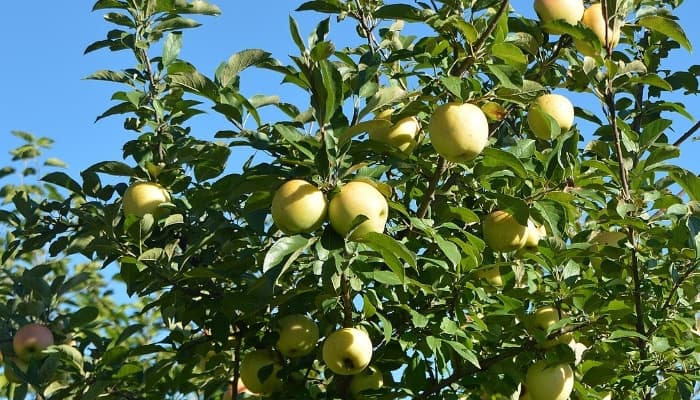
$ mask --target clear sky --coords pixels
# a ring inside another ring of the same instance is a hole
[[[90,12],[93,1],[48,1],[24,0],[3,3],[4,22],[0,25],[0,85],[4,90],[0,111],[0,168],[9,162],[7,151],[20,143],[10,135],[10,130],[23,130],[55,139],[56,143],[50,155],[69,163],[69,173],[74,176],[89,165],[104,160],[121,160],[121,145],[135,134],[122,130],[122,117],[114,117],[94,123],[95,117],[111,106],[110,96],[120,86],[81,79],[99,69],[116,69],[134,64],[129,54],[112,53],[105,50],[83,55],[84,48],[94,41],[102,39],[112,26],[103,20],[104,11]],[[297,13],[292,11],[301,1],[282,0],[228,1],[216,1],[224,13],[218,17],[196,17],[205,25],[185,32],[181,57],[195,64],[199,70],[210,76],[219,64],[235,52],[248,48],[263,48],[285,63],[296,50],[288,34],[288,15],[293,15],[298,21],[305,36],[323,16],[307,12]],[[691,54],[679,49],[673,52],[673,67],[685,70],[691,65],[700,63],[700,30],[697,19],[700,14],[700,0],[686,0],[677,13],[696,50]],[[298,95],[290,85],[281,85],[279,77],[268,72],[248,72],[243,78],[243,94],[281,94],[283,99]],[[194,133],[201,137],[211,137],[217,130],[230,128],[226,122],[212,114],[194,117]],[[682,148],[682,165],[700,173],[700,142],[687,142]],[[338,26],[332,19],[331,38],[342,43],[353,27],[349,21]],[[532,0],[513,0],[512,5],[519,14],[532,15]],[[690,97],[685,99],[690,113],[700,118],[700,98]],[[671,139],[676,138],[693,124],[689,120],[679,120]],[[298,98],[291,101],[303,104]],[[240,159],[231,161],[240,164]]]

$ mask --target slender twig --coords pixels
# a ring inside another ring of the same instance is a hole
[[[674,284],[671,290],[667,296],[660,310],[664,310],[669,307],[671,302],[677,291],[680,287],[690,276],[694,272],[695,272],[700,264],[696,263],[688,268],[677,280]],[[661,325],[660,323],[655,326],[651,327],[650,328],[645,336],[651,336]]]
[[[236,337],[236,344],[234,350],[234,370],[232,386],[233,400],[238,400],[238,384],[240,377],[240,368],[241,352],[242,340]]]
[[[345,272],[342,272],[340,278],[340,284],[341,296],[343,308],[343,328],[353,327],[352,314],[352,302],[349,283],[348,278]]]
[[[699,121],[694,125],[685,133],[678,139],[672,145],[677,147],[679,146],[689,138],[697,131],[700,129],[700,121]]]
[[[440,179],[447,169],[447,161],[443,157],[439,157],[437,167],[428,187],[421,200],[419,208],[417,212],[417,218],[423,218],[426,216],[430,203],[435,199],[435,195],[437,188],[438,183]]]

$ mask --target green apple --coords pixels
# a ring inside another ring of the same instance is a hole
[[[374,366],[370,366],[361,372],[352,376],[349,386],[350,393],[352,394],[354,399],[363,399],[361,392],[368,390],[379,390],[383,385],[383,375],[381,371]]]
[[[282,382],[276,375],[282,367],[279,357],[276,352],[269,349],[259,349],[246,354],[241,361],[240,366],[240,379],[249,391],[258,394],[269,394],[275,392],[281,391],[283,387]]]
[[[330,223],[334,230],[341,235],[345,236],[350,232],[354,220],[361,215],[365,215],[368,219],[358,225],[348,239],[359,241],[369,232],[383,233],[388,217],[388,204],[386,198],[372,185],[363,181],[352,181],[341,187],[340,191],[331,198],[328,211]]]
[[[601,3],[595,3],[586,9],[581,20],[582,24],[586,26],[593,31],[604,49],[607,47],[606,42],[606,27],[607,29],[607,44],[610,44],[610,47],[614,47],[618,44],[620,37],[620,28],[612,29],[613,27],[606,23]],[[578,51],[587,56],[595,56],[595,47],[586,40],[574,39],[574,45]]]
[[[487,119],[483,111],[475,105],[467,103],[450,102],[437,107],[430,118],[429,127],[431,142],[436,152],[449,161],[458,162],[470,161],[483,151],[488,142],[489,134],[489,128]]]
[[[552,118],[558,125],[561,132],[566,132],[573,126],[575,114],[573,105],[569,99],[564,96],[557,94],[544,94],[535,99],[528,108],[527,121],[530,128],[537,137],[544,140],[552,139],[552,134],[548,120],[542,115],[545,114]]]
[[[167,209],[159,208],[161,204],[171,201],[171,197],[168,191],[159,184],[152,182],[137,182],[128,187],[122,199],[122,208],[125,215],[132,214],[141,217],[147,214],[152,214],[156,217],[161,217],[167,214]]]
[[[619,242],[627,239],[627,235],[625,233],[616,231],[598,231],[593,234],[590,239],[590,243],[602,246],[620,247]]]
[[[28,364],[24,361],[18,358],[8,358],[3,367],[4,371],[4,375],[8,382],[13,383],[22,383],[25,381],[19,376],[15,372],[10,366],[8,362],[9,361],[13,362],[14,364],[21,372],[26,374],[28,368]]]
[[[555,306],[545,306],[536,310],[533,315],[533,322],[534,326],[546,332],[549,328],[551,326],[560,320],[559,311]],[[573,335],[571,332],[567,332],[554,339],[547,340],[542,347],[546,349],[553,347],[560,343],[565,344],[570,344],[573,340]]]
[[[526,374],[526,381],[527,391],[533,400],[567,400],[572,392],[574,383],[573,371],[568,364],[558,364],[552,365],[546,361],[542,360],[536,362],[530,366]]]
[[[526,234],[527,228],[519,223],[514,216],[507,212],[498,210],[493,212],[486,216],[483,222],[483,237],[487,245],[495,251],[502,252],[508,252],[520,249],[524,245],[527,238]]]
[[[503,280],[498,266],[494,266],[486,269],[481,269],[476,271],[476,276],[481,279],[485,279],[490,285],[497,287],[503,287]]]
[[[275,224],[280,230],[287,234],[309,233],[318,229],[325,220],[327,212],[327,201],[324,193],[315,186],[305,180],[295,179],[286,182],[276,191],[272,201],[271,210],[272,217]]]
[[[371,360],[373,351],[373,346],[371,340],[365,331],[355,328],[343,328],[330,334],[326,339],[323,345],[322,352],[322,356],[324,361],[330,370],[339,375],[354,375],[359,373],[365,369],[369,364]]]
[[[315,322],[306,316],[297,314],[283,316],[277,323],[279,338],[276,345],[277,349],[285,356],[290,357],[301,357],[307,355],[313,351],[319,338],[319,331]]]
[[[393,146],[406,153],[410,152],[416,146],[416,137],[420,129],[420,125],[417,118],[410,116],[401,119],[391,126],[370,130],[368,131],[370,139],[376,141],[384,143]],[[393,110],[388,109],[381,112],[377,115],[376,119],[386,120],[390,121]]]
[[[583,0],[534,0],[534,8],[539,17],[542,22],[548,22],[558,20],[563,20],[571,25],[576,25],[582,19],[584,12],[584,5]],[[561,34],[556,30],[549,29],[548,32],[555,34]]]
[[[52,332],[45,326],[40,324],[29,324],[20,328],[13,337],[13,349],[16,355],[22,360],[27,361],[48,347],[54,345],[54,340]]]

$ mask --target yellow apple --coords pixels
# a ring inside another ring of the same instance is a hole
[[[328,211],[330,223],[334,230],[341,235],[345,236],[350,232],[354,220],[362,214],[368,218],[355,228],[349,239],[360,241],[369,232],[383,233],[388,217],[388,204],[386,198],[371,184],[361,181],[351,181],[345,185],[331,198]]]
[[[437,107],[431,117],[429,127],[431,142],[436,152],[449,161],[458,162],[465,162],[473,159],[482,152],[488,142],[489,134],[489,128],[487,119],[483,111],[475,105],[467,103],[450,102]]]
[[[327,210],[327,201],[323,192],[309,182],[299,179],[295,179],[286,182],[280,187],[276,191],[272,201],[271,209],[272,217],[276,226],[286,234],[309,233],[318,229],[326,218]]]
[[[8,382],[15,383],[24,383],[23,379],[21,379],[19,375],[17,375],[13,369],[11,369],[7,361],[6,361],[3,368],[5,377]],[[22,360],[18,358],[9,358],[8,361],[12,361],[15,365],[21,372],[26,373],[28,369],[28,364]]]
[[[595,3],[586,9],[581,22],[595,33],[602,47],[606,49],[606,22],[604,17],[601,3]],[[574,39],[574,44],[578,51],[587,56],[595,56],[595,47],[586,40]],[[614,47],[618,44],[620,37],[620,28],[612,29],[613,27],[609,25],[607,27],[607,39],[610,47]]]
[[[392,125],[384,128],[373,129],[368,131],[370,139],[393,146],[404,152],[409,152],[416,146],[416,137],[420,129],[420,126],[417,118],[412,116],[403,118]],[[390,120],[393,109],[388,109],[379,113],[376,119]]]
[[[556,323],[560,320],[558,308],[552,306],[545,306],[536,310],[533,315],[533,322],[534,326],[546,332],[550,326]],[[570,344],[573,340],[573,335],[571,332],[567,332],[554,339],[547,340],[542,347],[546,349],[553,347],[559,343],[566,344]]]
[[[566,132],[573,126],[574,120],[574,107],[570,100],[564,96],[557,94],[546,94],[538,97],[530,106],[528,110],[527,121],[530,128],[537,137],[544,140],[552,139],[552,135],[548,121],[542,114],[545,114],[555,120],[558,125],[561,132]]]
[[[486,244],[495,251],[502,252],[508,252],[520,249],[524,245],[527,238],[526,233],[526,226],[521,225],[510,213],[503,211],[495,211],[486,216],[483,223],[483,234]]]
[[[546,235],[546,231],[543,225],[538,226],[530,219],[528,219],[528,224],[526,228],[526,240],[524,246],[527,249],[533,251],[537,249],[539,245],[539,241]]]
[[[159,207],[162,204],[171,201],[171,197],[167,190],[157,183],[151,182],[136,182],[126,190],[122,199],[122,208],[125,215],[132,214],[141,217],[147,214],[153,214],[156,218],[167,214],[167,210]]]
[[[276,376],[282,366],[277,353],[269,349],[259,349],[246,354],[241,361],[240,368],[240,379],[249,391],[258,394],[268,394],[282,390],[283,386],[282,381]],[[261,371],[264,369],[262,373],[267,375],[261,377]]]
[[[354,375],[359,373],[365,369],[369,364],[371,360],[373,351],[373,346],[371,340],[365,331],[355,328],[343,328],[330,334],[326,339],[323,345],[322,352],[323,360],[330,370],[339,375]]]
[[[534,363],[528,370],[526,374],[526,381],[527,391],[533,400],[567,400],[571,393],[574,385],[573,372],[571,368],[568,364],[559,364],[551,365],[546,361],[541,360]]]
[[[356,400],[365,398],[360,393],[366,390],[379,390],[383,385],[383,375],[381,371],[374,366],[369,366],[364,371],[352,376],[349,386],[350,392]]]
[[[48,347],[54,345],[54,340],[52,332],[46,327],[40,324],[29,324],[20,328],[13,337],[13,349],[16,355],[22,360],[27,361]]]
[[[503,287],[503,280],[498,265],[493,267],[476,271],[476,276],[481,279],[485,279],[490,285],[497,287]]]
[[[612,394],[613,393],[609,392],[601,399],[604,400],[612,400]]]
[[[297,314],[283,316],[277,323],[279,334],[279,338],[276,345],[278,350],[284,355],[288,357],[301,357],[310,353],[315,349],[319,336],[319,331],[315,322],[306,316]]]
[[[598,231],[593,234],[590,239],[590,242],[597,245],[604,246],[620,247],[619,242],[628,238],[625,233],[616,231]]]
[[[583,0],[534,0],[534,8],[539,17],[542,22],[548,22],[558,20],[563,20],[571,25],[575,25],[582,19],[584,12],[584,5]],[[550,33],[558,34],[562,32],[549,29]]]

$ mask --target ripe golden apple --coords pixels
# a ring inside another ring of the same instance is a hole
[[[481,279],[485,279],[490,285],[497,287],[503,287],[503,280],[498,266],[493,267],[476,271],[476,276]]]
[[[271,209],[272,217],[276,226],[286,234],[309,233],[318,229],[326,218],[327,210],[327,201],[323,192],[309,182],[299,179],[295,179],[286,182],[276,191],[272,201]]]
[[[241,361],[240,368],[240,379],[247,389],[252,392],[258,394],[268,394],[282,390],[283,386],[282,381],[276,376],[282,366],[277,353],[269,349],[259,349],[246,354]],[[264,373],[270,372],[261,380],[260,374],[262,369],[265,369]]]
[[[611,47],[615,47],[618,43],[620,38],[620,31],[619,27],[613,30],[611,25],[607,25],[607,38],[608,42],[606,43],[606,22],[604,17],[601,3],[595,3],[586,9],[581,22],[595,33],[603,48],[607,48],[607,43],[609,43]],[[595,56],[595,47],[586,40],[574,39],[574,44],[578,51],[587,56]]]
[[[568,364],[559,364],[551,365],[546,361],[542,360],[534,363],[528,370],[526,374],[526,381],[527,391],[533,400],[567,400],[571,393],[574,385],[573,372],[571,368]]]
[[[583,0],[534,0],[534,8],[539,17],[542,22],[548,22],[558,20],[563,20],[571,25],[575,25],[582,19],[584,12],[584,5]],[[556,34],[562,33],[555,30],[547,30],[551,33]]]
[[[365,331],[355,328],[343,328],[330,334],[326,339],[323,345],[322,352],[323,360],[330,370],[339,375],[354,375],[359,373],[365,369],[369,364],[371,360],[373,351],[373,346],[371,340]]]
[[[450,102],[437,107],[430,119],[429,127],[431,142],[436,152],[449,161],[458,162],[465,162],[473,159],[482,152],[488,142],[489,134],[489,128],[487,118],[481,109],[473,104]]]
[[[546,236],[546,231],[543,225],[537,226],[530,218],[528,224],[526,228],[526,240],[524,246],[527,250],[533,251],[537,249],[539,245],[539,241]]]
[[[345,236],[350,232],[354,220],[361,215],[365,215],[368,219],[359,224],[348,239],[352,240],[361,241],[366,234],[370,232],[383,233],[388,217],[388,204],[386,198],[371,184],[361,181],[352,181],[341,187],[340,191],[331,198],[328,211],[330,223],[334,230],[341,235]]]
[[[526,234],[527,228],[519,223],[510,213],[503,211],[495,211],[486,216],[483,223],[483,238],[488,246],[495,251],[502,252],[508,252],[520,249],[524,245],[527,238]]]
[[[18,357],[24,361],[28,361],[36,355],[48,347],[54,345],[54,340],[52,332],[45,326],[40,324],[29,324],[20,328],[13,337],[13,350]]]
[[[305,356],[313,351],[319,338],[319,331],[315,322],[306,316],[297,314],[293,314],[282,317],[277,324],[279,334],[279,338],[276,345],[278,350],[285,356],[293,358]]]
[[[15,372],[10,366],[8,362],[10,361],[14,363],[17,368],[22,372],[26,374],[28,368],[28,364],[24,361],[18,358],[8,358],[3,367],[4,371],[4,375],[8,382],[13,383],[24,383],[23,379],[18,375]]]
[[[122,199],[122,208],[125,215],[132,214],[141,217],[147,214],[152,214],[157,218],[167,214],[167,210],[159,207],[162,204],[171,201],[171,197],[168,191],[159,184],[152,182],[136,182],[126,190]]]
[[[541,114],[545,114],[554,119],[559,126],[561,132],[566,132],[573,126],[575,114],[573,104],[564,96],[557,94],[546,94],[539,97],[532,103],[528,109],[527,121],[530,128],[537,137],[544,140],[552,139],[552,134],[548,120]]]
[[[412,116],[403,118],[392,125],[387,127],[369,130],[369,135],[370,139],[396,147],[400,150],[407,153],[411,151],[416,146],[416,137],[420,129],[420,126],[417,118]],[[377,115],[376,119],[390,120],[393,109],[388,109],[381,112]]]
[[[365,398],[360,393],[366,390],[379,390],[383,385],[383,375],[381,371],[374,366],[370,366],[361,372],[352,376],[349,386],[350,392],[356,400]]]
[[[550,326],[556,323],[560,320],[559,312],[557,308],[553,306],[545,306],[536,310],[533,315],[533,323],[535,327],[544,331],[548,330]],[[568,344],[573,340],[573,335],[571,332],[567,332],[554,339],[547,340],[542,347],[546,349],[553,347],[559,343]]]

